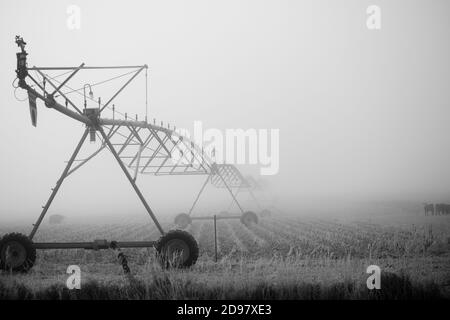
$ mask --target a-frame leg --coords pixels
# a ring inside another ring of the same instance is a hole
[[[250,195],[255,203],[259,210],[263,209],[262,208],[259,201],[255,195],[252,191],[251,189],[247,190],[249,191]]]
[[[252,189],[248,189],[248,191],[252,199],[256,205],[259,210],[263,209],[262,208],[258,200],[254,194],[251,190]],[[239,187],[234,195],[237,199],[237,196],[240,192],[241,191],[241,187]],[[228,210],[230,210],[234,202],[233,200],[232,200],[228,208]]]
[[[242,214],[245,212],[239,203],[233,192],[226,182],[224,178],[222,176],[218,170],[216,170],[215,174],[219,175],[220,178],[224,184],[228,191],[232,197],[235,203],[236,203]]]
[[[83,135],[74,151],[65,168],[60,178],[57,182],[56,185],[52,190],[52,192],[39,217],[35,224],[34,223],[33,228],[29,236],[30,240],[33,238],[37,231],[49,208],[65,178],[67,177],[69,170],[81,148],[88,134],[89,130],[87,127],[83,134]]]
[[[196,198],[188,213],[188,215],[191,215],[192,212],[200,197],[200,196],[204,190],[209,181],[211,177],[211,175],[208,175],[206,180],[205,181]]]
[[[241,190],[241,186],[240,188],[239,186],[234,194],[235,198],[236,196],[236,199]],[[229,211],[230,211],[234,203],[234,200],[232,199],[227,209]]]
[[[111,143],[108,137],[105,133],[102,127],[98,127],[98,129],[111,152],[116,159],[126,176],[136,193],[140,199],[151,218],[162,235],[166,234],[165,233],[159,222],[151,209],[145,199],[141,192],[137,186],[133,178],[130,174]]]

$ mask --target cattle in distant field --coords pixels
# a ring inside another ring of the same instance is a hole
[[[433,204],[431,204],[425,203],[424,206],[424,211],[426,216],[430,214],[430,212],[432,216],[433,215],[435,214],[435,208]]]
[[[65,220],[65,216],[58,214],[54,214],[49,217],[49,223],[52,224],[60,224]]]
[[[449,204],[440,203],[435,205],[435,215],[446,215],[450,214],[450,204]]]

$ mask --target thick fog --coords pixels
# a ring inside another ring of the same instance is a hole
[[[194,121],[201,121],[204,128],[231,129],[279,129],[279,172],[273,175],[260,176],[260,165],[237,165],[244,174],[250,174],[264,182],[265,193],[260,198],[292,211],[300,211],[317,201],[318,206],[340,200],[436,202],[450,201],[450,36],[450,3],[444,0],[424,1],[349,1],[32,1],[1,1],[0,6],[0,119],[0,219],[31,218],[38,215],[84,130],[83,126],[38,102],[38,127],[31,127],[27,100],[25,93],[19,89],[15,97],[12,85],[15,75],[17,47],[14,42],[15,35],[22,35],[27,43],[29,66],[120,65],[149,64],[149,118],[192,130]],[[146,214],[140,202],[111,154],[106,150],[64,182],[49,212],[69,215]],[[137,181],[157,215],[162,216],[189,210],[206,176],[175,176],[169,177],[139,176]],[[145,113],[144,76],[140,75],[133,84],[117,98],[118,111],[142,118]],[[209,185],[199,201],[198,212],[219,211],[229,207],[230,195]],[[381,30],[369,30],[367,8],[374,3],[381,9]],[[74,79],[74,87],[113,76],[82,71]],[[79,29],[70,29],[67,24],[70,4],[81,8]],[[115,86],[92,89],[105,102],[120,85],[120,80]],[[251,208],[248,194],[243,193],[241,201]],[[95,149],[95,145],[87,143],[83,155]]]

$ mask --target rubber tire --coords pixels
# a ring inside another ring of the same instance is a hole
[[[190,216],[188,214],[184,213],[179,213],[175,218],[174,223],[182,229],[184,229],[186,228],[191,224],[192,220]]]
[[[267,209],[263,209],[260,213],[260,216],[263,217],[270,217],[272,215],[271,211]]]
[[[157,253],[157,258],[163,268],[168,268],[172,267],[179,268],[186,268],[190,267],[195,264],[198,258],[199,254],[199,248],[197,242],[193,236],[189,233],[183,230],[171,230],[159,239],[155,246]],[[180,264],[175,265],[171,264],[169,260],[164,251],[167,250],[167,246],[171,240],[179,240],[185,243],[189,250],[189,257]]]
[[[32,241],[26,236],[22,234],[18,233],[12,233],[4,235],[0,242],[0,270],[10,270],[14,272],[26,272],[30,270],[33,266],[35,262],[36,258],[36,249],[35,249]],[[5,254],[6,247],[8,243],[13,241],[19,243],[25,251],[25,258],[24,262],[20,265],[16,266],[13,268],[9,268],[6,263]]]
[[[242,215],[240,219],[241,223],[247,226],[247,227],[252,224],[258,224],[258,217],[255,213],[251,211],[247,211]]]

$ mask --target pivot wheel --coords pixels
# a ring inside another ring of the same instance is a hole
[[[32,268],[36,259],[36,250],[33,245],[32,241],[26,236],[22,234],[18,233],[12,233],[4,236],[0,241],[0,270],[10,270],[14,272],[26,272]]]
[[[189,224],[191,224],[192,221],[191,218],[188,214],[185,213],[181,213],[176,216],[174,221],[176,225],[183,229],[187,228]]]
[[[251,211],[247,211],[242,215],[240,220],[244,225],[249,226],[253,224],[257,224],[258,223],[258,219],[257,215],[253,212]]]
[[[260,213],[260,216],[263,217],[270,217],[271,215],[271,211],[267,209],[263,209]]]
[[[155,247],[157,251],[157,256],[163,268],[168,268],[172,267],[179,268],[184,268],[192,266],[197,260],[199,254],[199,250],[197,242],[192,235],[185,231],[181,230],[171,230],[160,238]]]

